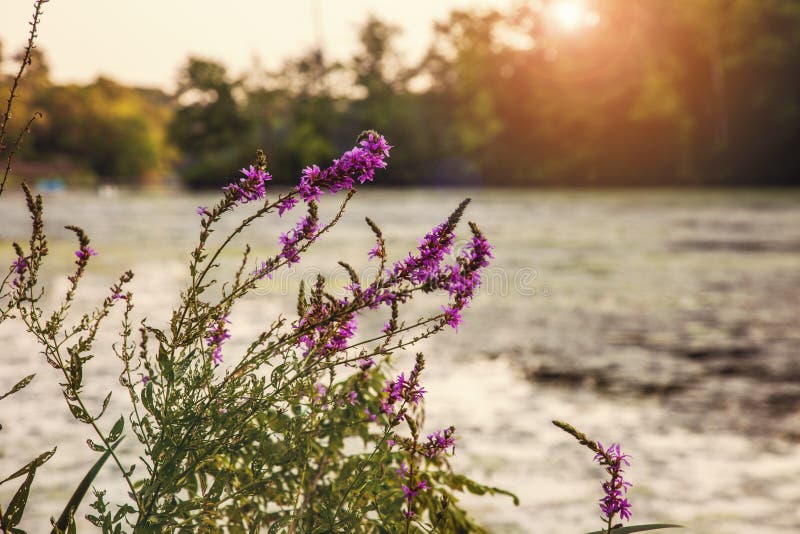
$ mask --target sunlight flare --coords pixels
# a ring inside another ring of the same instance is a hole
[[[583,0],[558,0],[549,5],[549,14],[554,24],[564,31],[573,32],[588,26],[595,26],[600,21],[597,13],[589,8]]]

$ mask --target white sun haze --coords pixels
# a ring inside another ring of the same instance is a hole
[[[586,4],[583,0],[556,0],[549,5],[549,13],[552,20],[558,27],[566,31],[575,31],[585,26],[591,26],[597,24],[597,14],[588,8]]]

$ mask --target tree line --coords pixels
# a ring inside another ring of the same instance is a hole
[[[595,23],[570,32],[555,27],[547,12],[548,3],[527,3],[509,11],[455,11],[437,24],[426,56],[410,65],[396,42],[401,30],[373,16],[359,29],[359,48],[348,61],[330,61],[320,49],[286,61],[276,72],[257,68],[236,77],[222,63],[191,57],[180,70],[176,92],[130,87],[102,78],[89,85],[58,85],[51,82],[44,53],[36,54],[15,119],[19,127],[34,110],[44,112],[35,133],[20,152],[19,174],[63,173],[75,180],[142,184],[175,176],[190,188],[216,187],[227,182],[263,147],[276,181],[294,182],[305,164],[332,159],[364,129],[380,130],[394,146],[389,185],[576,186],[800,185],[800,3],[781,0],[596,0]]]

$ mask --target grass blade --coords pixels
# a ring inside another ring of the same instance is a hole
[[[616,528],[611,529],[612,534],[627,534],[646,531],[670,528],[684,528],[683,526],[674,524],[647,524],[645,525],[638,525]],[[587,533],[590,534],[606,534],[606,530],[604,530]]]
[[[72,520],[74,514],[95,478],[110,455],[112,450],[124,439],[124,436],[111,446],[111,450],[107,450],[97,461],[87,473],[78,486],[62,512],[51,533],[56,534],[66,532]]]

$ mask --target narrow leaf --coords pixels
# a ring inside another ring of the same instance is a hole
[[[107,441],[111,442],[115,442],[119,437],[124,427],[124,418],[122,415],[115,423],[110,432],[108,436]]]
[[[36,469],[50,459],[56,451],[56,448],[41,454],[36,458],[14,473],[10,475],[1,481],[0,480],[0,485],[8,481],[28,473],[32,469]]]
[[[91,449],[96,452],[105,452],[106,450],[105,446],[101,444],[96,443],[92,440],[87,438],[86,442],[90,449]]]
[[[24,509],[26,505],[31,485],[37,468],[33,467],[29,471],[25,480],[16,493],[10,502],[3,518],[3,523],[5,528],[10,530],[20,522]]]
[[[94,419],[96,420],[101,418],[105,412],[107,408],[111,398],[112,392],[109,392],[105,398],[102,404],[102,407],[100,412]]]
[[[611,529],[612,534],[626,534],[654,530],[672,528],[684,528],[684,526],[672,524],[648,524],[646,525],[638,525],[616,528]],[[595,531],[587,534],[606,534],[605,529],[600,531]]]
[[[76,489],[66,505],[54,527],[50,534],[55,534],[60,531],[63,532],[67,530],[72,520],[74,514],[92,483],[111,453],[124,438],[124,436],[111,446],[111,450],[107,450],[97,461],[87,473]]]
[[[0,396],[0,400],[1,400],[8,396],[17,392],[25,387],[32,381],[36,374],[32,374],[27,376],[21,380],[16,384],[6,393]]]

